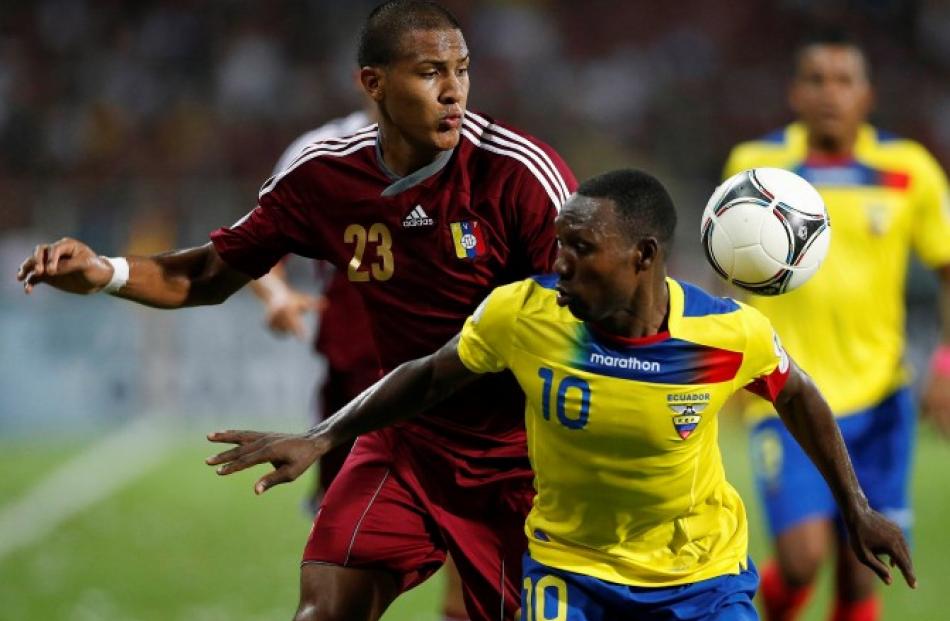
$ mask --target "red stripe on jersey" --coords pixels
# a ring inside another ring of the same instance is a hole
[[[693,383],[715,383],[729,381],[735,377],[742,363],[743,353],[727,350],[710,348],[701,354],[703,364],[699,365],[701,370]]]
[[[880,185],[891,188],[903,190],[908,188],[910,180],[909,174],[903,172],[893,171],[880,171]]]
[[[745,386],[745,389],[773,403],[789,379],[790,365],[786,367],[783,372],[782,365],[778,365],[773,372],[765,376],[757,378]]]

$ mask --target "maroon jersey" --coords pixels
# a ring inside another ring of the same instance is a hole
[[[562,159],[547,145],[478,114],[466,112],[458,146],[424,168],[400,179],[387,170],[379,151],[375,124],[348,137],[316,142],[261,189],[258,207],[233,226],[215,231],[211,237],[217,251],[231,267],[258,278],[287,253],[330,261],[347,276],[362,296],[383,370],[387,372],[402,362],[432,353],[460,331],[465,319],[494,287],[550,270],[556,253],[553,219],[577,183]],[[402,424],[407,441],[460,457],[524,457],[523,397],[512,376],[506,373],[483,378],[421,417]],[[491,476],[478,464],[468,464],[472,477]]]
[[[359,291],[348,279],[345,272],[339,271],[323,262],[316,263],[319,278],[325,285],[322,294],[328,305],[321,311],[319,328],[314,343],[314,350],[324,356],[329,367],[342,372],[359,372],[367,377],[378,378],[378,364],[376,350],[372,335],[372,325],[364,307]]]

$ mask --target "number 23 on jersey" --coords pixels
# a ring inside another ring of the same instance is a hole
[[[394,267],[394,257],[392,251],[392,237],[388,228],[383,223],[374,223],[368,229],[361,224],[352,224],[346,227],[344,234],[344,243],[353,246],[353,254],[348,264],[347,271],[348,278],[351,282],[386,281],[393,277]],[[369,245],[373,248],[375,257],[368,256]]]

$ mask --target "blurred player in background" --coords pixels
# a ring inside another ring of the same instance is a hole
[[[328,262],[314,262],[314,268],[323,292],[319,299],[295,288],[288,282],[284,263],[279,263],[267,274],[251,282],[251,289],[265,304],[265,320],[270,329],[278,334],[289,334],[305,341],[309,332],[305,323],[308,313],[320,311],[319,329],[314,340],[314,348],[327,362],[326,378],[317,391],[316,406],[318,416],[335,411],[380,377],[380,368],[367,315],[355,286],[346,277],[346,273],[336,270]],[[352,135],[376,122],[374,114],[368,110],[355,112],[300,135],[281,155],[273,172],[274,176],[288,168],[298,156],[314,143]],[[318,478],[309,504],[315,513],[325,491],[341,467],[350,447],[342,445],[322,458],[319,464]]]
[[[318,282],[322,289],[321,297],[315,297],[295,288],[289,283],[283,262],[276,264],[269,273],[250,283],[252,290],[265,304],[265,320],[270,329],[280,335],[290,334],[301,340],[307,338],[306,317],[312,312],[319,312],[320,320],[313,346],[316,353],[326,361],[326,376],[317,387],[314,401],[317,420],[338,410],[381,377],[381,372],[369,318],[355,285],[348,280],[345,272],[337,270],[329,262],[317,261],[314,266]],[[274,176],[290,167],[296,158],[314,143],[352,135],[378,121],[372,101],[367,100],[365,109],[331,121],[298,137],[281,155],[273,171]],[[353,443],[346,443],[323,455],[318,463],[316,480],[307,504],[312,514],[316,514],[325,492],[342,467]],[[446,586],[442,607],[443,621],[461,621],[467,618],[462,594],[461,581],[451,557],[447,556],[444,566]]]
[[[809,378],[786,356],[768,320],[756,310],[667,277],[666,263],[676,221],[672,200],[657,179],[638,171],[620,170],[584,181],[556,219],[559,248],[554,273],[497,288],[466,322],[460,334],[435,354],[404,364],[323,424],[299,436],[235,431],[212,434],[210,439],[241,445],[208,460],[227,474],[267,461],[302,473],[320,453],[363,432],[410,417],[485,374],[511,369],[525,394],[529,448],[538,494],[525,526],[530,549],[524,560],[523,617],[530,620],[604,621],[609,619],[750,620],[758,617],[751,601],[759,580],[747,556],[747,520],[740,496],[726,480],[718,443],[718,411],[732,393],[744,387],[770,400],[831,485],[855,551],[889,584],[890,572],[877,555],[888,555],[912,587],[915,583],[907,546],[897,525],[870,509],[857,481],[831,410]],[[287,480],[276,470],[260,479],[264,487]]]
[[[359,38],[360,84],[377,106],[379,123],[353,135],[315,143],[261,189],[257,207],[232,226],[215,231],[208,245],[155,256],[108,259],[72,238],[38,246],[18,271],[28,293],[39,282],[79,294],[103,290],[146,305],[168,308],[220,303],[291,253],[332,262],[357,287],[367,311],[382,370],[432,352],[457,333],[477,304],[497,285],[550,270],[556,253],[553,219],[576,185],[570,170],[549,146],[467,109],[469,52],[459,24],[448,11],[431,2],[395,0],[373,10]],[[522,395],[510,374],[479,381],[414,422],[362,436],[323,499],[304,553],[297,619],[378,619],[396,596],[428,578],[451,552],[462,577],[467,612],[473,620],[511,619],[519,606],[523,521],[533,499],[532,476],[526,453]]]
[[[822,194],[833,224],[830,251],[820,271],[802,288],[777,297],[751,297],[749,303],[769,317],[789,352],[816,381],[836,415],[860,481],[873,507],[909,530],[912,515],[907,490],[916,416],[904,355],[904,289],[910,249],[939,274],[942,337],[925,387],[923,409],[945,435],[950,429],[950,211],[946,178],[935,160],[919,145],[866,124],[872,103],[868,61],[861,48],[840,33],[825,33],[798,49],[788,101],[800,120],[764,138],[735,147],[726,166],[725,176],[753,167],[784,167],[808,179]],[[817,572],[832,550],[837,552],[835,603],[830,618],[836,621],[873,621],[881,616],[872,573],[860,565],[849,547],[843,544],[839,515],[826,485],[767,403],[751,405],[753,463],[775,543],[776,558],[763,568],[762,596],[767,620],[794,620],[809,597]]]

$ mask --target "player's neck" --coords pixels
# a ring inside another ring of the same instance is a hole
[[[443,151],[433,148],[423,148],[410,142],[397,130],[391,127],[383,127],[383,123],[380,123],[380,132],[379,145],[384,165],[388,170],[399,177],[404,177],[432,163]]]
[[[651,277],[638,288],[628,308],[622,310],[599,322],[595,326],[598,331],[625,339],[637,339],[653,336],[668,329],[669,303],[669,293],[665,271],[658,270],[651,273]]]
[[[819,159],[832,160],[852,157],[858,134],[858,127],[852,131],[838,136],[834,136],[810,132],[808,135],[808,151],[809,157],[814,157]]]

